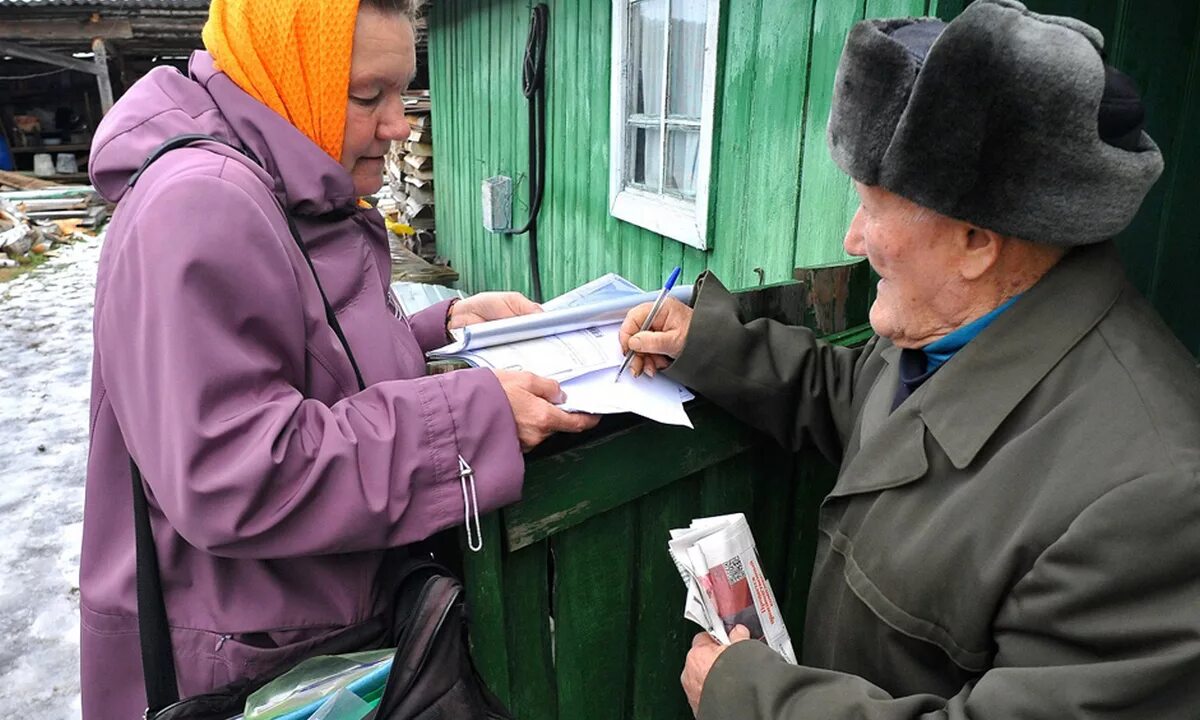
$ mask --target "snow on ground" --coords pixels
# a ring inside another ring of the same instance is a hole
[[[0,716],[49,719],[80,718],[79,673],[78,570],[87,444],[93,293],[100,241],[91,239],[62,248],[59,255],[33,271],[0,285],[0,638]]]

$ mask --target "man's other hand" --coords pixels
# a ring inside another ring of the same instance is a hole
[[[689,703],[694,714],[698,713],[703,687],[708,675],[717,659],[728,647],[720,644],[706,632],[696,634],[686,660],[685,667],[681,676],[681,682]],[[737,624],[729,634],[731,642],[745,641],[750,639],[749,629]]]

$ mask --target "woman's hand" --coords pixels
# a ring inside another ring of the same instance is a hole
[[[519,292],[487,292],[477,294],[454,303],[447,324],[447,329],[451,330],[477,323],[542,312],[541,306],[533,302]]]
[[[503,370],[493,370],[509,400],[517,427],[518,437],[522,451],[527,453],[555,432],[581,432],[596,426],[600,416],[566,412],[553,405],[565,401],[565,396],[557,382],[528,373]]]
[[[667,297],[648,331],[640,330],[654,303],[646,303],[633,308],[626,317],[619,332],[622,353],[632,350],[637,353],[631,361],[629,368],[636,378],[644,371],[650,376],[670,365],[671,361],[679,356],[685,346],[693,312],[691,307],[671,297]]]

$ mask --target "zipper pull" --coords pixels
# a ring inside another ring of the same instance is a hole
[[[478,552],[482,550],[483,544],[482,534],[478,510],[474,471],[464,458],[459,454],[460,482],[462,487],[464,506],[464,523],[466,528],[468,548],[473,552]],[[468,497],[468,485],[470,491]]]

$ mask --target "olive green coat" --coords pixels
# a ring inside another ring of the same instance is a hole
[[[837,484],[820,509],[820,535],[800,667],[787,665],[761,643],[737,643],[719,657],[704,686],[699,718],[1051,720],[1067,718],[1200,718],[1200,380],[1195,362],[1128,282],[1111,244],[1075,250],[892,413],[899,349],[877,337],[858,350],[823,345],[808,330],[760,320],[742,325],[730,294],[711,276],[701,285],[687,347],[668,373],[794,449],[811,442],[842,466]],[[759,536],[759,544],[783,540]]]

